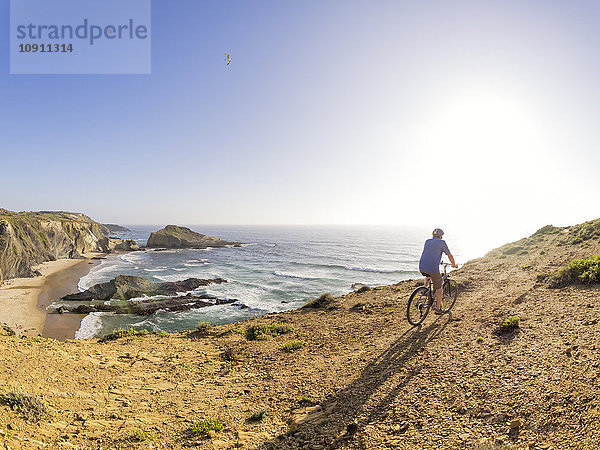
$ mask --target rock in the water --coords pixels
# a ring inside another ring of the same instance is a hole
[[[202,249],[210,247],[238,246],[242,243],[225,241],[217,238],[194,232],[188,228],[172,225],[167,225],[166,227],[156,232],[151,233],[146,246],[148,248],[191,248]]]
[[[159,283],[154,283],[143,277],[123,275],[119,275],[111,281],[94,285],[84,292],[68,295],[62,298],[62,300],[71,301],[83,301],[116,299],[127,300],[135,297],[165,295],[169,296],[174,295],[178,292],[187,292],[196,289],[201,286],[206,286],[212,284],[220,284],[227,281],[220,278],[210,279],[204,279],[190,278],[182,281]]]
[[[127,240],[118,238],[110,237],[108,240],[108,248],[111,252],[114,251],[136,251],[140,250],[139,245],[133,240]]]
[[[234,299],[219,299],[210,295],[195,295],[189,294],[185,296],[177,296],[164,299],[156,298],[130,302],[124,301],[117,303],[100,302],[91,304],[80,305],[73,309],[73,313],[88,314],[94,312],[112,312],[116,314],[126,314],[149,315],[159,310],[172,311],[182,311],[216,305],[230,304],[238,301]]]

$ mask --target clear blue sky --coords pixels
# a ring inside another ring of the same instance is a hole
[[[600,3],[592,1],[314,1],[154,0],[152,6],[152,75],[9,75],[9,0],[1,0],[0,87],[0,207],[15,210],[59,209],[81,211],[101,221],[127,223],[331,223],[435,224],[523,232],[551,222],[560,225],[598,217],[600,149]],[[434,202],[445,186],[450,202]],[[223,53],[231,53],[232,65],[226,66]]]

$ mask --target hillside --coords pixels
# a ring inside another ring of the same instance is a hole
[[[88,252],[108,252],[107,228],[81,213],[57,212],[22,212],[18,213],[0,209],[0,280],[17,277],[33,277],[32,267],[46,261],[52,261],[63,258],[73,258]]]
[[[1,367],[0,437],[11,448],[37,448],[50,443],[52,448],[260,448],[361,449],[384,448],[531,448],[599,448],[600,400],[597,387],[599,380],[600,291],[598,284],[567,285],[561,288],[549,288],[553,273],[573,260],[600,254],[600,220],[568,228],[545,227],[530,237],[498,248],[452,273],[459,282],[460,295],[452,315],[430,315],[420,329],[409,327],[405,316],[406,300],[417,283],[413,280],[334,298],[325,296],[311,307],[267,316],[242,323],[207,327],[189,333],[132,335],[102,342],[97,340],[66,342],[37,338],[0,337]],[[521,325],[510,332],[499,333],[501,321],[517,314]],[[211,423],[210,418],[224,425],[222,430],[209,430]],[[34,413],[43,411],[46,401],[48,414],[38,421]]]

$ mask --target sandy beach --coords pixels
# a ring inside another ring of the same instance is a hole
[[[46,307],[53,301],[71,292],[76,292],[79,279],[89,272],[99,261],[90,259],[102,255],[95,253],[89,253],[82,259],[62,259],[43,263],[35,267],[43,275],[32,278],[17,278],[4,281],[0,286],[0,323],[5,323],[19,335],[51,337],[57,339],[72,339],[78,327],[83,315],[68,314],[64,315],[46,315]]]

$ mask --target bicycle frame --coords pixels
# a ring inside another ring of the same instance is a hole
[[[427,293],[429,300],[430,303],[433,304],[434,297],[433,294],[433,289],[432,282],[430,277],[426,277],[425,284],[424,284],[427,288]],[[448,273],[447,272],[447,267],[452,265],[449,263],[443,262],[439,265],[443,266],[442,283],[442,289],[444,283],[449,277]],[[442,308],[443,306],[443,297],[442,299]]]

